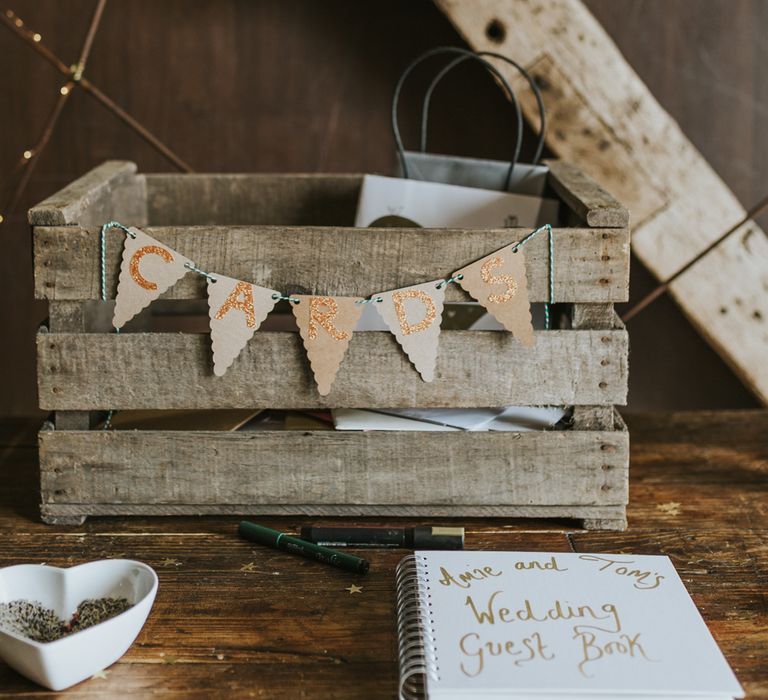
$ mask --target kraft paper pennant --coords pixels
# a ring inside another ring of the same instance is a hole
[[[134,236],[126,235],[116,296],[113,324],[114,328],[120,328],[138,313],[156,299],[189,271],[185,266],[190,260],[139,230],[135,228],[130,228]]]
[[[443,280],[435,280],[430,282],[376,294],[374,298],[382,298],[383,302],[373,303],[376,308],[412,363],[421,375],[423,380],[429,382],[433,381],[438,349],[438,345],[445,293],[445,285]]]
[[[223,376],[278,301],[279,292],[215,273],[209,278],[207,286],[214,372],[218,376]]]
[[[292,297],[300,300],[298,304],[292,303],[293,310],[318,388],[319,393],[324,396],[328,394],[363,309],[363,305],[356,303],[361,297],[343,297],[296,295]]]
[[[463,276],[458,283],[525,346],[533,346],[534,342],[533,328],[527,289],[525,257],[521,248],[513,253],[513,248],[515,244],[511,244],[453,273],[454,277]]]

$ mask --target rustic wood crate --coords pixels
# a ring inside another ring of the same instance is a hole
[[[363,295],[439,277],[524,235],[528,230],[352,229],[361,175],[212,175],[138,174],[132,162],[106,162],[29,212],[34,231],[36,296],[49,301],[49,324],[37,335],[40,406],[56,416],[40,433],[42,517],[48,523],[82,522],[87,515],[257,513],[332,515],[501,516],[577,518],[588,528],[624,528],[628,487],[628,433],[614,406],[626,401],[628,338],[612,304],[628,299],[629,219],[625,208],[570,164],[551,161],[548,189],[563,202],[562,220],[554,232],[559,329],[537,332],[535,348],[525,348],[507,333],[443,331],[435,382],[423,383],[387,331],[356,333],[330,395],[318,396],[298,334],[258,331],[224,378],[213,376],[207,335],[187,333],[113,333],[91,327],[89,309],[106,306],[100,300],[99,226],[111,218],[140,228],[209,269],[291,293]],[[520,433],[265,431],[243,433],[180,431],[106,431],[89,429],[96,411],[137,409],[496,406],[509,404],[574,406],[570,429]],[[547,242],[543,234],[526,245],[530,297],[535,303],[547,300]],[[107,239],[107,291],[114,295],[123,239],[114,231]],[[188,274],[164,296],[176,300],[205,299],[202,278]],[[446,301],[469,300],[457,285],[450,285]]]

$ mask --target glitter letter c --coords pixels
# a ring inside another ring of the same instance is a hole
[[[131,276],[137,285],[147,290],[157,290],[157,284],[147,280],[143,277],[139,270],[139,264],[141,260],[145,255],[152,254],[160,256],[167,264],[173,261],[173,256],[167,249],[154,245],[149,245],[138,249],[131,258],[129,266]]]

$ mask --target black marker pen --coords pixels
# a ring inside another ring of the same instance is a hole
[[[464,527],[419,526],[412,528],[366,528],[344,527],[324,527],[306,526],[301,528],[301,538],[322,546],[335,547],[380,548],[398,548],[442,550],[453,550],[464,549]]]

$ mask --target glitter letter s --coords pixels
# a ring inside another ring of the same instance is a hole
[[[501,256],[496,256],[487,261],[482,265],[481,272],[481,279],[487,284],[497,284],[502,283],[506,284],[507,288],[505,292],[501,294],[490,294],[487,298],[489,302],[501,304],[510,300],[517,293],[518,285],[515,279],[510,275],[505,274],[494,276],[492,272],[493,268],[500,266],[505,262]]]

